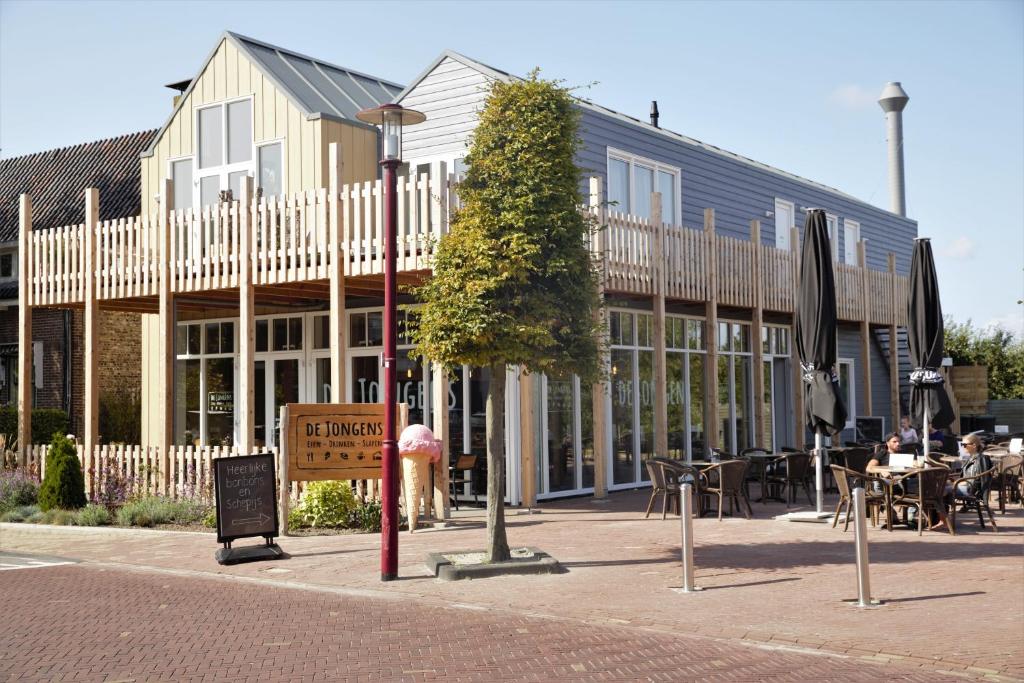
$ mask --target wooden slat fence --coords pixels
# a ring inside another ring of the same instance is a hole
[[[209,502],[213,500],[213,469],[212,462],[215,458],[236,456],[240,453],[232,447],[212,446],[208,447],[174,446],[168,452],[166,479],[161,476],[161,448],[119,444],[106,444],[94,447],[91,459],[85,457],[85,446],[77,446],[79,460],[83,463],[87,497],[92,501],[99,495],[101,487],[113,477],[130,484],[138,494],[165,495],[172,498],[197,498]],[[33,444],[28,449],[22,466],[39,474],[40,480],[45,474],[45,460],[49,444]],[[380,488],[376,480],[362,481],[356,483],[361,495],[379,499]],[[304,488],[304,482],[291,482],[292,497],[298,497]],[[276,449],[260,447],[254,453],[276,453]]]

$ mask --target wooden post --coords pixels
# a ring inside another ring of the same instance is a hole
[[[328,219],[328,239],[330,247],[329,273],[330,291],[329,342],[331,365],[331,398],[334,403],[344,402],[346,377],[345,352],[347,342],[344,321],[346,299],[345,274],[345,267],[348,257],[348,245],[342,234],[342,218],[340,214],[339,194],[341,190],[340,180],[342,168],[341,151],[338,143],[330,143],[328,155],[329,180]]]
[[[433,433],[435,438],[441,440],[442,450],[442,456],[440,462],[435,465],[433,504],[435,517],[440,520],[450,519],[451,515],[449,492],[449,468],[451,460],[449,438],[450,432],[448,399],[450,387],[447,375],[439,364],[433,367],[433,377],[431,381]]]
[[[32,383],[33,379],[32,340],[32,310],[30,305],[31,269],[32,264],[29,258],[29,247],[32,229],[32,201],[30,195],[21,193],[19,209],[18,273],[19,277],[18,294],[18,393],[17,397],[18,413],[18,461],[21,466],[28,466],[32,443]]]
[[[890,252],[888,256],[889,288],[890,302],[889,353],[891,420],[890,430],[894,431],[899,428],[901,408],[900,403],[900,376],[898,344],[898,329],[897,324],[898,318],[895,254]]]
[[[666,326],[665,299],[666,288],[665,227],[662,218],[662,196],[659,191],[651,194],[651,222],[655,232],[654,255],[654,291],[653,320],[655,385],[654,398],[654,448],[656,456],[668,458],[667,369],[665,330]]]
[[[705,394],[707,399],[705,437],[706,449],[719,447],[717,431],[719,427],[720,418],[718,409],[719,405],[717,368],[718,356],[718,322],[717,313],[718,291],[718,263],[717,242],[715,228],[715,210],[707,207],[704,211],[704,241],[707,263],[707,300],[705,305],[706,337]]]
[[[794,298],[793,339],[791,350],[794,373],[794,413],[793,442],[792,447],[803,450],[805,438],[804,405],[804,388],[803,375],[795,342],[796,328],[795,323],[796,309],[799,305],[800,267],[800,238],[798,229],[794,226],[791,230],[791,247],[793,254],[793,294]]]
[[[608,339],[608,329],[604,299],[605,284],[607,275],[606,224],[606,214],[603,196],[602,178],[594,176],[590,180],[589,206],[595,225],[595,231],[592,235],[591,247],[599,270],[599,295],[602,306],[596,313],[596,320],[602,357],[599,365],[604,369],[609,368]],[[606,379],[591,384],[591,404],[593,428],[594,466],[594,497],[602,499],[607,497],[608,487],[608,471],[609,445],[606,438],[607,432],[606,405],[610,390],[610,382]],[[581,410],[587,409],[581,405]]]
[[[252,453],[255,445],[255,323],[252,246],[253,241],[252,232],[255,224],[252,199],[252,177],[246,174],[241,180],[240,197],[238,212],[240,242],[239,247],[239,309],[240,313],[239,328],[239,400],[234,407],[240,412],[238,449],[241,454]]]
[[[537,464],[541,459],[541,454],[537,452],[537,432],[543,428],[540,421],[543,417],[537,409],[536,388],[539,383],[539,377],[532,373],[521,372],[519,383],[520,393],[520,436],[522,505],[526,508],[535,507],[537,492]]]
[[[97,346],[99,314],[96,286],[96,276],[98,269],[98,256],[96,246],[96,236],[98,224],[99,194],[97,188],[86,188],[85,193],[85,219],[83,269],[85,274],[84,301],[84,337],[83,342],[84,382],[83,400],[84,404],[84,448],[83,469],[86,474],[86,491],[90,490],[90,481],[89,472],[93,464],[94,450],[98,444],[99,389],[98,378],[98,350]]]
[[[873,415],[872,385],[870,334],[871,336],[870,319],[870,290],[866,257],[866,240],[860,240],[857,245],[858,264],[861,270],[861,281],[862,319],[860,325],[862,368],[862,384],[864,391],[863,414],[867,416]]]
[[[163,402],[158,414],[158,445],[160,449],[160,480],[166,493],[170,483],[170,450],[174,440],[174,407],[175,305],[172,290],[171,246],[173,227],[170,220],[171,204],[173,196],[173,182],[169,179],[164,179],[161,184],[157,246],[158,256],[158,380],[159,400]]]
[[[764,354],[762,340],[764,291],[763,293],[761,228],[759,220],[751,220],[750,225],[750,235],[753,251],[753,278],[754,306],[752,314],[752,342],[754,370],[753,374],[754,408],[754,445],[764,448],[768,447],[767,436],[771,431],[771,426],[765,424],[764,385]]]

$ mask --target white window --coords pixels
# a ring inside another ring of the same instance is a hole
[[[845,426],[846,430],[855,428],[856,404],[855,377],[855,365],[853,359],[838,359],[838,368],[840,393],[846,404],[847,412],[847,421]]]
[[[662,196],[662,215],[664,222],[681,226],[680,181],[680,169],[609,148],[608,153],[608,201],[613,202],[612,211],[649,219],[651,215],[651,192],[658,191]]]
[[[259,163],[257,183],[262,190],[265,197],[276,197],[282,195],[284,191],[283,172],[283,142],[278,142],[261,145],[258,149]]]
[[[8,280],[13,279],[17,276],[15,253],[13,252],[7,252],[0,255],[0,280]]]
[[[831,252],[834,261],[838,261],[838,217],[833,214],[826,214],[826,219]]]
[[[217,203],[221,191],[230,190],[236,199],[239,195],[242,177],[255,174],[252,111],[252,100],[247,98],[201,108],[197,111],[196,132],[198,202],[200,206]]]
[[[794,226],[795,208],[794,203],[775,198],[775,230],[776,246],[778,249],[791,250],[791,232]]]
[[[171,210],[180,210],[193,206],[193,159],[189,157],[170,161],[170,176],[173,183],[173,193],[171,205]]]
[[[848,219],[844,219],[844,249],[845,263],[854,265],[858,264],[857,251],[857,245],[860,240],[860,226],[858,222]]]

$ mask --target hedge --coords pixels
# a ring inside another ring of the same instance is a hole
[[[32,444],[48,444],[52,439],[54,433],[67,434],[68,426],[68,420],[67,415],[64,411],[56,409],[37,408],[32,410]],[[16,437],[18,429],[18,412],[16,406],[0,407],[0,434]]]

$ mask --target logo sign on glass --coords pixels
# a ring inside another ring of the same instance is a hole
[[[286,426],[289,480],[339,480],[380,478],[384,429],[384,406],[380,404],[288,404],[288,422]]]
[[[229,543],[235,539],[262,536],[268,539],[279,535],[274,457],[273,453],[256,455],[218,458],[213,460],[214,466],[218,543]]]

